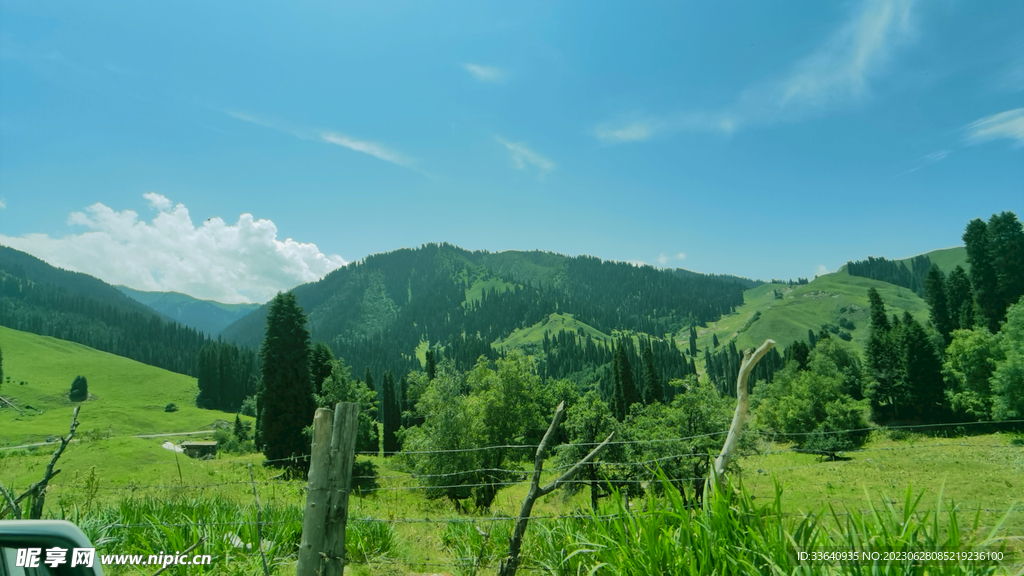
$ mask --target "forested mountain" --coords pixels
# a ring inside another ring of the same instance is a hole
[[[116,288],[131,298],[149,307],[175,322],[196,329],[211,337],[216,337],[223,329],[259,307],[259,304],[226,304],[214,301],[197,299],[185,294],[174,292],[151,292],[135,290],[126,286],[117,286]]]
[[[387,369],[398,375],[421,368],[422,342],[463,368],[471,366],[481,354],[496,359],[501,353],[495,346],[515,332],[547,321],[552,313],[571,315],[578,330],[538,331],[533,350],[540,353],[540,369],[546,376],[560,378],[572,376],[592,382],[606,379],[612,351],[621,338],[593,338],[597,332],[613,336],[635,335],[639,340],[629,345],[633,369],[640,374],[644,344],[654,352],[654,364],[664,369],[663,378],[680,377],[692,372],[693,364],[676,345],[672,335],[692,325],[714,320],[741,304],[746,280],[730,277],[718,277],[601,260],[590,256],[569,257],[547,252],[472,252],[447,244],[432,244],[375,255],[332,272],[320,281],[293,289],[308,318],[313,340],[327,343],[334,354],[345,359],[359,375],[368,368],[377,380]],[[222,331],[225,340],[252,347],[260,345],[267,311],[265,306]]]
[[[116,288],[94,277],[53,267],[35,257],[0,245],[0,325],[28,332],[75,342],[178,373],[196,376],[200,373],[200,354],[204,347],[215,351],[219,363],[234,370],[236,379],[244,380],[250,390],[253,361],[241,362],[253,355],[234,350],[235,346],[213,342],[195,329],[170,321],[145,305],[130,298]],[[235,394],[229,396],[231,404],[241,404],[241,399]]]

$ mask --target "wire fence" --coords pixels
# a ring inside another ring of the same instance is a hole
[[[485,487],[498,488],[526,484],[529,473],[526,469],[511,467],[481,467],[463,470],[422,474],[410,473],[353,476],[354,481],[372,481],[374,485],[364,489],[353,489],[353,493],[364,496],[439,491]],[[135,494],[157,491],[193,492],[200,496],[209,489],[238,487],[287,488],[292,500],[301,500],[306,488],[306,480],[277,476],[272,478],[189,483],[182,477],[178,483],[143,484],[138,482],[112,483],[71,481],[62,483],[66,476],[51,482],[51,491],[78,490],[90,492],[122,492]],[[839,469],[845,462],[810,462],[794,466],[770,467],[764,465],[771,456],[802,451],[794,446],[778,445],[805,434],[788,434],[750,430],[746,434],[764,439],[761,445],[749,454],[741,476],[756,479],[777,473],[813,468],[830,472]],[[452,515],[449,509],[437,517],[412,517],[390,514],[386,517],[360,517],[359,506],[354,506],[355,513],[348,519],[349,525],[386,525],[393,528],[408,525],[473,525],[491,529],[495,524],[516,522],[517,516],[501,514],[475,516],[464,513]],[[668,455],[625,462],[594,461],[584,465],[609,470],[619,468],[642,469],[648,471],[647,478],[621,477],[614,480],[614,485],[647,487],[660,481],[653,472],[665,463],[693,459],[711,459],[712,454],[685,449]],[[1024,456],[1024,447],[1010,443],[974,443],[947,437],[942,441],[924,442],[919,439],[903,445],[861,448],[843,451],[844,456],[914,450],[939,451],[963,448],[991,451],[1018,451]],[[399,565],[408,568],[475,569],[501,559],[501,554],[481,555],[470,558],[450,556],[434,559],[400,558],[385,556],[353,560],[351,564]],[[301,528],[303,501],[295,501],[282,518],[253,521],[242,518],[230,521],[172,521],[159,523],[164,528],[238,530],[246,526],[288,526]],[[623,446],[667,444],[684,445],[705,439],[723,437],[729,432],[723,431],[679,437],[638,440],[620,440],[608,443]],[[405,457],[413,460],[422,456],[495,450],[536,450],[537,445],[508,444],[447,450],[399,452]],[[571,520],[606,521],[622,517],[617,514],[584,513],[577,510],[570,513],[531,515],[531,521],[554,522]],[[872,508],[821,513],[763,511],[763,515],[799,519],[829,517],[837,519],[857,514],[873,514]],[[1024,419],[1007,422],[964,422],[941,425],[910,425],[889,427],[884,430],[937,430],[999,424],[1021,424]],[[1024,512],[1024,506],[1019,503],[1007,507],[981,506],[962,510],[990,515],[1019,515]],[[106,530],[150,530],[155,525],[151,522],[115,522],[104,524]],[[229,457],[212,460],[212,464],[252,464],[255,457]],[[674,484],[704,482],[706,475],[670,477],[664,480]],[[573,465],[549,463],[543,472],[549,476],[567,469]],[[664,514],[661,510],[630,510],[630,515],[641,516]],[[594,479],[573,479],[566,484],[580,486],[593,485]],[[309,457],[262,461],[268,464],[285,464]],[[878,427],[839,431],[833,433],[866,432]],[[359,452],[363,456],[379,456],[395,453]],[[598,442],[571,445],[581,448],[594,447]],[[997,525],[980,525],[974,530],[990,530]],[[899,502],[889,499],[888,504],[899,510]],[[523,568],[542,569],[527,562]],[[169,459],[162,464],[175,465],[175,461]]]

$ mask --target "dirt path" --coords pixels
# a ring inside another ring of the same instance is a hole
[[[136,438],[154,438],[176,436],[183,436],[205,434],[210,434],[214,432],[214,430],[201,430],[203,431],[198,431],[174,433],[166,433],[156,434],[138,435],[132,436]],[[59,444],[60,440],[58,439],[51,442],[44,442],[27,444],[15,446],[6,446],[0,447],[0,450],[10,450]],[[76,443],[80,440],[76,438],[71,440]]]

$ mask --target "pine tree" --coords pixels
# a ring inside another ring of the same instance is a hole
[[[696,345],[697,337],[697,333],[695,327],[691,326],[689,332],[689,348],[691,357],[696,356],[697,352],[697,343]]]
[[[386,455],[397,452],[400,448],[396,435],[401,423],[401,415],[395,390],[395,385],[393,373],[389,370],[384,373],[382,385],[382,401],[383,449]]]
[[[312,349],[310,361],[310,372],[315,393],[321,394],[324,380],[329,377],[333,368],[334,358],[332,351],[324,342],[318,342]]]
[[[865,349],[866,365],[869,383],[866,389],[866,395],[870,401],[873,419],[879,423],[893,419],[904,401],[899,378],[899,359],[895,344],[897,331],[891,324],[886,314],[884,302],[876,289],[872,288],[868,292],[870,307],[870,335]]]
[[[817,339],[813,329],[808,328],[808,339],[809,345],[811,349],[815,348],[817,344]]]
[[[310,338],[306,325],[306,319],[292,292],[278,294],[269,305],[265,336],[260,352],[261,378],[257,395],[257,445],[264,453],[269,464],[280,466],[288,465],[282,460],[309,455],[310,443],[302,429],[312,424],[316,407],[309,370]],[[291,462],[291,466],[304,467],[309,464],[302,459]]]
[[[989,241],[987,224],[979,219],[974,219],[967,226],[963,235],[970,267],[970,279],[974,294],[974,299],[980,314],[979,321],[983,321],[992,333],[998,332],[999,325],[1005,314],[1005,303],[1000,296],[996,269],[992,261],[992,252]]]
[[[236,414],[236,419],[234,425],[233,434],[240,443],[249,439],[249,431],[245,424],[240,420],[240,415]]]
[[[997,291],[1003,312],[1001,321],[1005,319],[1005,309],[1017,302],[1024,293],[1024,228],[1013,212],[1004,211],[991,217],[987,226],[990,255],[996,277]]]
[[[644,345],[642,353],[642,357],[644,365],[644,404],[650,404],[656,402],[666,402],[664,387],[655,365],[655,360],[653,352],[649,345]]]
[[[948,298],[945,286],[945,280],[937,265],[933,265],[927,275],[925,282],[925,297],[930,307],[930,319],[935,328],[943,337],[945,343],[949,344],[952,325],[948,307]]]
[[[437,366],[436,361],[435,354],[433,350],[427,349],[425,356],[425,367],[428,381],[432,381],[436,376],[436,370]]]
[[[617,394],[616,407],[620,420],[624,420],[633,404],[640,402],[640,397],[635,382],[627,348],[629,341],[625,339],[620,341],[616,349],[616,354],[614,366],[615,386]]]
[[[902,338],[899,346],[902,363],[902,376],[908,402],[895,415],[897,419],[919,418],[923,421],[931,423],[941,421],[945,411],[943,378],[941,372],[942,365],[936,350],[922,327],[907,311],[902,322]]]
[[[720,344],[720,343],[717,337],[717,334],[713,334],[713,343],[712,341],[713,348],[717,348]]]
[[[947,308],[950,318],[950,324],[953,330],[958,329],[971,329],[974,324],[974,310],[971,285],[966,271],[958,264],[950,274],[946,282]]]

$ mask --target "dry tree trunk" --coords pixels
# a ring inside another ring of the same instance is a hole
[[[733,420],[725,443],[719,456],[715,461],[713,472],[716,490],[724,487],[726,469],[734,455],[747,415],[749,404],[747,381],[754,366],[765,354],[775,346],[775,340],[767,339],[756,351],[746,350],[737,381],[737,405]]]

